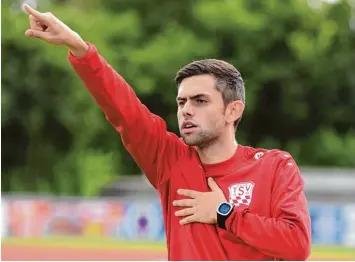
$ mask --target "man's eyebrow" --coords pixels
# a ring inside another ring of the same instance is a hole
[[[198,94],[197,94],[193,96],[191,96],[188,98],[192,100],[200,98],[207,97],[207,95],[202,93]],[[178,101],[185,101],[188,99],[185,97],[179,97],[179,96],[175,99]]]
[[[175,99],[178,101],[186,101],[187,99],[183,97],[179,97],[179,96]]]

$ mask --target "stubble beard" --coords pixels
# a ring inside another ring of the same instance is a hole
[[[186,144],[190,146],[196,146],[201,148],[205,147],[210,144],[215,140],[219,137],[218,136],[210,132],[207,132],[202,131],[195,133],[186,135],[182,135],[183,140],[185,143]]]

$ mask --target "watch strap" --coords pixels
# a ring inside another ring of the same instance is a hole
[[[217,223],[218,227],[226,230],[226,222],[227,220],[233,212],[234,208],[234,206],[232,206],[232,210],[226,215],[224,215],[217,213]]]

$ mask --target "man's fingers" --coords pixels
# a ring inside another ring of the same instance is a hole
[[[173,205],[179,207],[191,207],[195,205],[196,205],[196,200],[194,199],[185,199],[181,200],[177,200],[173,201]]]
[[[184,189],[180,189],[176,192],[180,195],[186,196],[191,198],[195,198],[201,194],[202,193],[197,191]]]
[[[192,215],[190,216],[189,216],[181,220],[180,219],[180,224],[183,225],[184,225],[194,222],[198,222],[198,216],[196,215]]]
[[[28,13],[38,19],[42,19],[45,18],[45,14],[42,13],[34,9],[27,4],[24,4],[23,7],[26,11]]]
[[[47,32],[45,32],[37,30],[30,29],[25,32],[25,36],[32,37],[44,40],[48,40],[48,36],[49,37]]]
[[[186,216],[193,215],[195,213],[195,209],[193,208],[186,208],[175,212],[175,215],[178,216]]]
[[[30,15],[29,18],[30,25],[31,29],[39,30],[43,31],[43,28],[41,24],[34,16]]]

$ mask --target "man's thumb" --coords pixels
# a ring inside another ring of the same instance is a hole
[[[209,176],[208,180],[208,184],[211,190],[215,192],[220,191],[220,189],[216,183],[211,176],[210,178]]]
[[[26,36],[31,37],[37,38],[41,39],[46,40],[47,36],[46,38],[46,32],[41,31],[37,30],[30,29],[25,32],[25,34]]]

